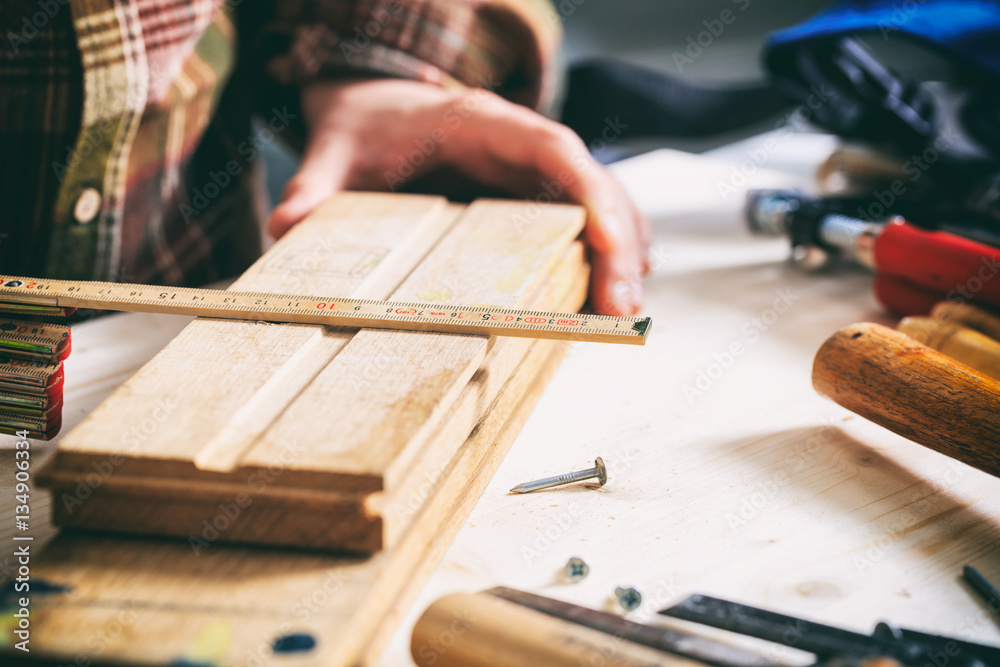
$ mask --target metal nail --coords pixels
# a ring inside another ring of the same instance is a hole
[[[568,484],[579,481],[596,478],[602,487],[607,481],[607,470],[602,458],[598,457],[595,461],[595,468],[563,474],[520,484],[510,489],[509,493],[527,493],[539,490]]]

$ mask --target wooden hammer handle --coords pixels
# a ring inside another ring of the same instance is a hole
[[[848,409],[896,433],[996,476],[1000,476],[1000,382],[953,360],[902,333],[874,323],[859,323],[840,329],[823,344],[815,357],[811,380],[816,390]]]
[[[457,593],[439,599],[426,610],[415,625],[411,639],[411,653],[417,667],[522,667],[526,665],[553,667],[579,667],[583,665],[614,665],[618,667],[708,667],[703,663],[660,652],[605,633],[557,618],[485,593],[469,594]]]

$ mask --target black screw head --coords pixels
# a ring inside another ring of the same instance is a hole
[[[639,607],[642,601],[642,594],[634,587],[620,587],[615,590],[616,598],[623,609],[627,612],[633,611]]]
[[[572,582],[577,582],[582,580],[588,576],[589,572],[589,565],[579,557],[572,557],[567,562],[564,573],[567,579]]]

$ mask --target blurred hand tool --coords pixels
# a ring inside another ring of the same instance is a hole
[[[576,667],[593,664],[614,665],[618,667],[703,667],[710,665],[733,667],[753,664],[754,655],[748,653],[750,660],[723,663],[703,662],[662,653],[630,641],[630,635],[609,634],[489,593],[447,595],[433,603],[416,622],[411,639],[411,654],[417,667],[522,667],[526,665],[552,667]],[[706,641],[684,636],[688,640],[697,643]],[[613,619],[625,621],[619,617],[605,614]]]
[[[432,604],[418,620],[412,635],[411,652],[419,667],[485,667],[533,665],[557,666],[586,664],[647,665],[733,667],[774,667],[777,663],[761,655],[706,636],[627,620],[620,616],[510,588],[500,587],[476,595],[460,594],[447,596]],[[1000,648],[879,624],[870,636],[701,595],[692,595],[677,605],[663,610],[660,614],[783,645],[817,656],[811,667],[923,667],[940,655],[947,657],[949,667],[985,667],[1000,664]]]
[[[931,311],[931,316],[937,320],[946,321],[953,321],[978,331],[990,337],[995,340],[1000,341],[1000,316],[966,303],[944,301],[935,305]]]
[[[945,295],[939,293],[914,284],[907,280],[891,275],[878,273],[873,278],[873,293],[877,302],[888,312],[898,316],[919,315],[928,315],[934,306],[945,299]]]
[[[1000,306],[1000,249],[945,231],[936,231],[919,228],[896,216],[887,222],[872,222],[839,213],[825,213],[817,201],[787,193],[762,191],[749,195],[746,213],[748,225],[757,234],[788,235],[794,248],[816,248],[830,255],[847,257],[880,273],[898,277],[948,298],[956,296]]]
[[[897,326],[898,330],[942,353],[993,378],[1000,379],[1000,342],[993,339],[977,331],[954,322],[948,322],[927,317],[905,317]]]
[[[967,583],[971,586],[987,605],[987,607],[993,614],[993,618],[994,622],[1000,622],[995,614],[1000,610],[1000,589],[983,575],[978,569],[970,565],[966,565],[963,569],[963,577]]]
[[[677,605],[659,612],[664,615],[768,641],[815,654],[821,665],[844,665],[924,667],[929,664],[942,664],[934,662],[938,656],[945,658],[948,667],[985,667],[1000,664],[1000,649],[943,636],[932,635],[879,623],[870,636],[704,595],[693,595]]]
[[[996,476],[1000,473],[1000,381],[957,362],[902,333],[874,323],[857,323],[839,330],[824,343],[816,354],[812,371],[812,381],[816,390],[846,408],[896,433]]]

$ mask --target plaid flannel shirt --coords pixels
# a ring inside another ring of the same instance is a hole
[[[268,207],[257,163],[261,146],[279,136],[289,139],[304,136],[298,105],[298,87],[316,79],[360,75],[402,77],[448,86],[490,86],[515,101],[542,109],[551,102],[554,88],[552,64],[559,35],[559,18],[546,0],[287,0],[268,2],[236,0],[3,0],[0,7],[4,44],[0,49],[0,197],[4,209],[0,248],[3,273],[69,279],[201,284],[242,272],[261,250],[261,224]],[[255,129],[249,120],[254,110],[264,121]]]

